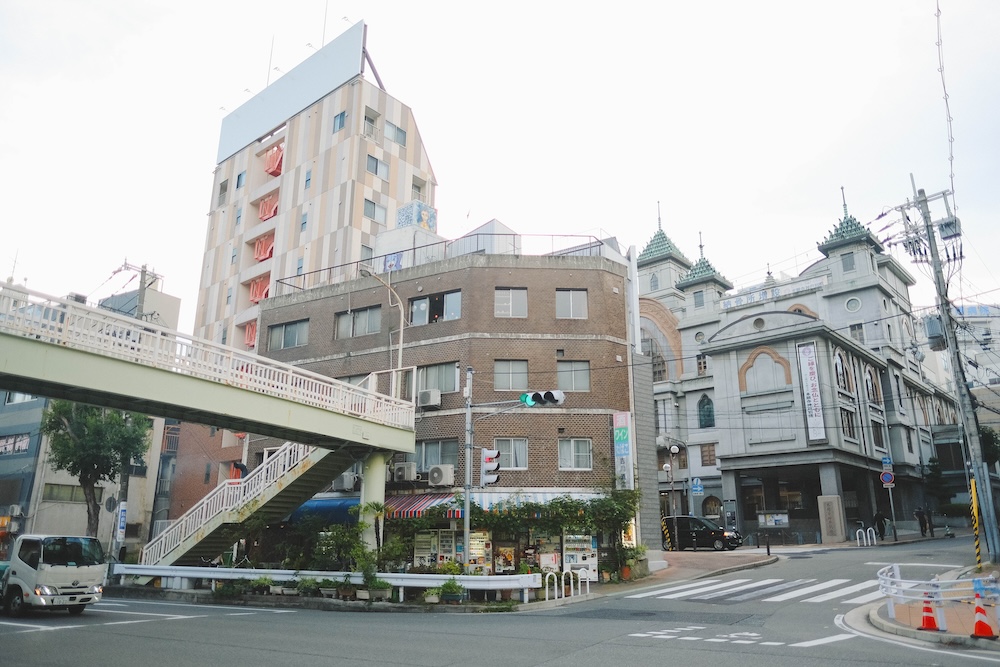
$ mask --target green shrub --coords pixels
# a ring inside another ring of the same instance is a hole
[[[301,596],[315,596],[319,594],[320,585],[315,579],[307,577],[303,577],[296,583],[296,588]]]
[[[453,576],[440,586],[441,594],[451,595],[460,594],[464,593],[464,588]]]

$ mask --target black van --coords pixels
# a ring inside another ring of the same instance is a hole
[[[671,536],[676,527],[676,541],[679,551],[688,548],[711,548],[717,551],[721,551],[725,549],[733,550],[742,545],[742,538],[738,531],[724,529],[713,521],[704,517],[684,516],[669,516],[663,518],[663,550],[671,550]]]

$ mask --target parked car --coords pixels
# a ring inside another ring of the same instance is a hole
[[[736,529],[725,529],[713,521],[704,517],[686,516],[669,516],[664,518],[663,524],[665,528],[662,545],[664,550],[670,550],[671,545],[670,534],[676,529],[676,542],[678,550],[682,550],[686,548],[711,548],[717,551],[726,549],[733,550],[742,545],[742,537]]]

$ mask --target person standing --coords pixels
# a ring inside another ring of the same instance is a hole
[[[879,509],[873,517],[873,525],[877,532],[879,538],[884,540],[885,536],[885,531],[887,518],[885,516]]]
[[[913,516],[915,517],[918,523],[921,534],[921,536],[926,536],[927,532],[927,517],[925,513],[922,508],[918,506],[914,512]]]

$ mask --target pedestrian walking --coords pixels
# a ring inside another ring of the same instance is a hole
[[[921,536],[926,536],[928,524],[927,519],[927,515],[919,505],[914,512],[913,515],[916,519],[918,523],[921,534]]]
[[[873,518],[873,525],[880,539],[884,540],[885,536],[886,523],[887,519],[883,513],[879,509],[875,514]]]

